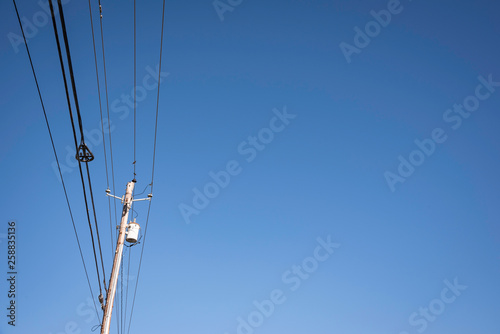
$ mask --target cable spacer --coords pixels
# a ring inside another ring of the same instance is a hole
[[[86,145],[85,143],[81,143],[79,147],[78,146],[78,151],[75,157],[78,161],[83,162],[89,162],[93,160],[94,160],[94,156],[90,150]]]

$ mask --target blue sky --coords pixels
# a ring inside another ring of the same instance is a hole
[[[153,203],[130,333],[302,333],[331,334],[498,333],[500,258],[498,125],[500,98],[498,2],[492,1],[353,1],[327,0],[221,1],[218,8],[232,8],[219,14],[211,1],[167,1],[166,8],[157,156]],[[25,49],[12,38],[20,33],[12,2],[1,2],[2,111],[0,156],[3,176],[1,246],[6,253],[7,221],[16,220],[18,231],[17,328],[8,325],[4,314],[0,333],[89,333],[98,320],[88,305],[89,292],[61,185],[53,169],[54,159]],[[79,176],[71,158],[72,136],[52,26],[40,3],[19,0],[18,6],[30,35],[28,42],[52,129],[94,293],[98,289]],[[133,87],[133,1],[103,4],[103,20],[117,197],[123,195],[126,183],[132,179],[133,112],[128,103]],[[96,158],[90,165],[108,280],[112,257],[104,158],[88,6],[87,1],[66,1],[64,9],[84,126]],[[156,94],[155,72],[158,65],[162,1],[144,1],[137,9],[137,80],[142,94],[137,104],[137,189],[139,193],[150,183]],[[131,259],[129,285],[135,286],[141,245],[127,249]],[[139,201],[134,207],[139,225],[144,226],[148,204]],[[391,14],[390,22],[377,25],[371,11]],[[99,37],[98,3],[92,0],[94,28]],[[101,86],[103,92],[100,39],[97,47]],[[346,57],[340,45],[347,45],[358,50]],[[6,281],[1,305],[8,306]],[[112,319],[112,333],[117,333],[116,318]],[[427,153],[414,142],[424,143]],[[466,103],[461,112],[452,109]],[[133,289],[129,290],[129,314]],[[220,174],[219,185],[212,178]]]

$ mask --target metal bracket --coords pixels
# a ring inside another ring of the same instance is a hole
[[[124,196],[120,197],[118,197],[114,195],[110,194],[110,190],[108,189],[106,189],[106,194],[107,196],[115,198],[121,200],[122,204],[124,201]],[[154,196],[150,193],[147,198],[137,199],[133,199],[132,202],[141,201],[149,200],[149,202],[152,198]]]
[[[149,196],[148,198],[136,199],[133,200],[133,202],[140,201],[145,201],[149,200],[150,202],[151,198]]]
[[[149,193],[147,198],[138,199],[134,199],[133,202],[138,201],[143,201],[148,200],[150,201],[153,196],[151,193]]]
[[[112,197],[117,199],[121,200],[122,204],[124,200],[124,196],[120,197],[118,197],[114,195],[110,194],[110,190],[108,189],[106,189],[106,196]]]
[[[94,160],[94,156],[90,150],[84,142],[83,142],[79,145],[78,150],[78,151],[75,156],[76,160],[80,161],[81,162],[89,162],[93,160]]]

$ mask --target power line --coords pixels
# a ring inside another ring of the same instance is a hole
[[[78,152],[78,145],[75,127],[74,126],[73,116],[71,110],[71,105],[68,88],[67,87],[67,80],[65,72],[60,44],[55,18],[54,10],[53,9],[52,0],[49,0],[49,6],[51,11],[51,15],[53,26],[58,53],[62,72],[63,80],[65,88],[66,96],[67,103],[70,111],[69,116],[70,114],[71,123],[72,127],[75,146]]]
[[[134,131],[133,138],[134,136],[133,142],[134,140],[133,146],[134,156],[133,160],[134,170],[134,181],[136,178],[136,110],[137,106],[136,95],[137,88],[136,79],[136,0],[134,0],[134,51],[134,66],[133,64],[134,70],[133,68],[134,76]]]
[[[150,212],[151,206],[151,201],[150,201],[148,206],[148,210],[146,220],[144,233],[139,263],[137,278],[135,286],[134,291],[132,302],[131,311],[128,328],[127,333],[130,333],[130,329],[133,316],[134,309],[136,297],[137,289],[139,281],[143,255],[146,238],[147,234],[147,230]]]
[[[137,86],[137,41],[136,26],[137,28],[136,19],[136,0],[134,0],[133,7],[133,45],[133,60],[134,94],[134,114],[133,137],[133,180],[136,181],[136,165],[137,161],[136,158],[137,124],[137,102],[136,98]],[[122,304],[122,332],[124,329],[126,324],[126,320],[128,301],[128,297],[129,287],[128,282],[129,276],[127,273],[127,282],[125,296],[125,308],[123,308],[123,281],[121,286]],[[128,267],[128,272],[129,274],[130,268],[130,258],[132,250],[130,247],[129,252]],[[132,195],[135,197],[135,187]],[[133,210],[134,204],[132,201],[132,212]],[[123,271],[122,273],[122,282],[123,280]]]
[[[120,306],[119,301],[120,300],[119,295],[116,295],[116,300],[115,298],[114,304],[116,304],[116,313],[119,314],[120,314],[120,310],[121,310]],[[117,324],[117,333],[119,334],[120,332],[120,320],[118,316],[116,316]]]
[[[85,149],[90,152],[86,146],[84,139],[83,127],[83,123],[81,115],[79,106],[73,69],[66,28],[62,4],[61,0],[58,0],[58,5],[60,17],[63,36],[65,44],[67,58],[74,99],[79,125],[81,137],[81,143],[79,148],[82,149],[83,147],[83,153],[85,156]],[[88,164],[88,162],[93,159],[93,155],[91,159],[84,159],[86,168],[90,194],[95,226],[101,262],[103,274],[103,279],[105,291],[107,292],[106,285],[106,280],[105,271],[99,232],[95,207],[92,186]],[[85,193],[85,188],[82,175],[82,183]],[[87,209],[87,216],[88,214],[88,207]],[[86,195],[85,200],[86,202]],[[102,297],[102,290],[101,295]]]
[[[105,88],[106,106],[108,122],[108,131],[110,154],[110,158],[112,181],[113,193],[115,193],[115,183],[114,168],[112,142],[111,129],[111,125],[109,109],[108,87],[107,80],[107,74],[105,56],[105,52],[103,32],[103,25],[102,20],[103,22],[102,8],[101,4],[99,0],[100,18],[100,23],[101,41],[103,61],[103,68],[105,84]],[[114,205],[115,221],[117,225],[118,219],[116,201],[113,201]],[[108,200],[112,200],[109,197]]]
[[[158,119],[159,109],[159,99],[160,91],[162,55],[163,45],[164,26],[165,6],[165,0],[163,0],[162,13],[161,35],[160,42],[159,68],[158,73],[158,85],[156,106],[155,127],[154,136],[153,159],[152,164],[151,187],[151,193],[153,193],[154,178],[155,166],[156,155],[157,137]],[[142,261],[146,239],[149,219],[151,207],[151,199],[149,202],[144,232],[144,235],[142,244],[140,257],[137,278],[134,291],[134,294],[129,322],[127,333],[130,333],[130,327],[132,319],[135,303],[135,301],[142,263]]]
[[[112,149],[111,134],[109,112],[109,105],[107,85],[107,73],[106,69],[103,32],[102,21],[102,7],[99,0],[100,28],[103,63],[105,86],[105,92],[108,122],[108,130],[110,146],[110,153],[113,188],[115,192],[114,171]],[[101,95],[100,91],[97,61],[95,43],[93,24],[91,4],[90,0],[89,1],[89,12],[91,24],[92,37],[96,72],[99,101],[101,124],[101,128],[103,139],[105,161],[106,175],[107,189],[109,189],[109,177],[107,160],[105,136],[104,135],[104,125],[102,111]],[[111,198],[108,197],[109,218],[110,224],[110,230],[111,250],[112,256],[114,255],[113,244],[113,227],[111,205]],[[113,201],[115,212],[115,219],[117,219],[116,206],[116,202]],[[120,333],[119,321],[117,324],[117,331]]]
[[[125,310],[127,310],[128,306],[128,296],[130,277],[130,265],[131,257],[132,247],[128,247],[128,262],[126,280],[126,295],[125,306]],[[127,321],[127,313],[125,313],[124,324],[125,325]]]
[[[121,331],[123,334],[123,330],[124,324],[123,325],[124,314],[123,299],[124,301],[123,294],[123,276],[124,272],[123,268],[124,268],[123,256],[124,254],[122,253],[121,265],[121,269],[120,290],[120,303],[121,307],[120,318]]]
[[[116,193],[115,188],[115,183],[114,168],[112,142],[111,129],[111,125],[109,109],[108,87],[107,80],[107,74],[105,56],[105,52],[103,32],[103,19],[101,1],[99,0],[98,5],[99,3],[100,19],[100,28],[101,42],[103,63],[103,67],[105,86],[105,91],[106,107],[108,123],[108,129],[109,145],[110,157],[111,173],[113,193]],[[113,201],[114,207],[115,221],[118,225],[118,217],[117,210],[116,201]],[[111,235],[112,233],[113,225],[110,221]],[[108,196],[108,205],[111,200]],[[111,208],[110,210],[110,220],[111,218]]]
[[[66,96],[72,128],[75,145],[78,152],[78,146],[76,132],[74,124],[70,99],[66,76],[64,66],[58,33],[56,24],[55,19],[54,8],[53,10],[52,0],[50,0],[49,3],[54,31],[58,52],[61,68],[65,89]],[[100,292],[102,295],[102,291],[98,266],[92,229],[90,219],[85,189],[84,184],[83,174],[80,161],[78,162],[80,174],[85,202],[87,217],[91,234],[92,244],[95,262]]]
[[[97,89],[98,94],[99,108],[101,123],[101,129],[103,141],[104,158],[107,189],[109,189],[109,178],[107,157],[106,148],[106,142],[104,132],[104,126],[102,108],[100,85],[98,68],[94,33],[92,11],[91,2],[92,1],[88,0],[89,8],[89,12],[91,27],[92,39],[93,45],[94,59],[96,75]],[[112,228],[111,205],[110,198],[108,197],[109,214],[110,222],[110,233],[111,251],[113,254],[113,237]]]
[[[65,48],[69,71],[74,102],[75,104],[79,127],[81,139],[81,145],[85,143],[84,139],[83,126],[83,122],[81,116],[76,87],[75,79],[74,76],[71,56],[69,46],[65,22],[61,0],[56,1],[58,4],[60,20],[61,20],[61,26]]]
[[[89,184],[91,195],[99,248],[101,256],[101,263],[103,268],[104,282],[105,284],[105,275],[100,240],[99,236],[92,191],[91,187],[89,170],[87,162],[93,159],[92,155],[85,144],[83,132],[83,124],[80,113],[71,59],[62,6],[61,0],[58,0],[58,6],[65,45],[73,93],[78,119],[81,136],[81,143],[79,147],[77,144],[76,133],[69,95],[69,93],[64,66],[60,44],[55,19],[54,9],[52,4],[52,0],[49,1],[49,2],[56,41],[63,78],[70,117],[77,154],[79,168],[86,210],[87,218],[89,225],[96,268],[100,292],[99,298],[102,305],[102,290],[97,258],[91,222],[89,213],[88,204],[83,173],[81,166],[82,160],[86,162],[87,172],[87,176],[89,180]],[[90,152],[90,156],[86,154]]]
[[[88,166],[88,162],[85,162],[86,169],[87,173],[89,188],[90,195],[94,218],[96,228],[96,232],[98,241],[100,255],[102,268],[103,272],[103,276],[104,288],[107,294],[106,281],[104,263],[102,253],[98,227],[97,223],[97,219],[94,201],[92,186],[89,167]]]
[[[46,125],[49,135],[53,151],[58,168],[59,176],[60,176],[62,185],[72,224],[80,254],[86,277],[87,281],[94,305],[95,311],[98,320],[99,317],[92,288],[90,282],[82,251],[71,208],[60,166],[53,138],[42,97],[33,64],[27,43],[21,21],[17,6],[15,0],[13,0],[14,6],[24,41],[30,64],[38,93],[44,116]]]

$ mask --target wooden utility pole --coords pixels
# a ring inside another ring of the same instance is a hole
[[[127,226],[128,226],[128,216],[133,200],[132,195],[135,184],[135,180],[127,183],[126,192],[123,201],[123,208],[118,238],[110,281],[109,289],[108,289],[101,330],[101,334],[109,334],[113,306],[117,283],[121,262]],[[115,197],[117,196],[109,195]]]

